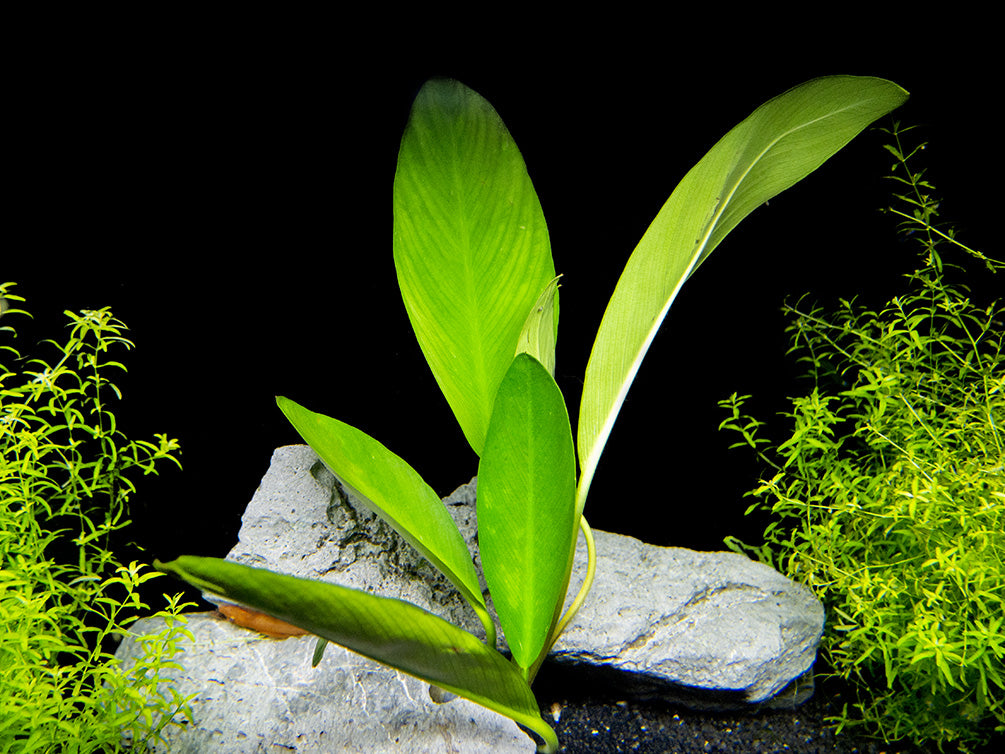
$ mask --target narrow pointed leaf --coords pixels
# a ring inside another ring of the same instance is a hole
[[[410,603],[328,583],[279,574],[217,558],[183,556],[169,563],[154,562],[155,568],[178,577],[200,589],[297,625],[317,636],[499,712],[545,736],[555,736],[541,718],[532,691],[515,666],[471,634]]]
[[[903,103],[908,94],[893,82],[869,77],[834,76],[811,80],[768,101],[721,139],[685,176],[658,214],[629,259],[606,310],[587,367],[579,417],[578,440],[581,474],[577,507],[581,511],[599,458],[628,390],[657,331],[684,281],[721,241],[752,210],[808,175],[871,123]]]
[[[316,642],[314,651],[312,657],[312,667],[317,667],[323,657],[328,641],[322,637],[318,637]]]
[[[536,302],[526,320],[518,341],[517,353],[527,353],[539,361],[553,377],[555,372],[555,355],[557,336],[558,298],[559,276],[550,281]]]
[[[479,468],[477,506],[479,545],[484,573],[503,630],[516,664],[529,669],[541,652],[553,622],[557,604],[564,599],[566,573],[576,531],[575,502],[575,455],[569,419],[561,392],[544,366],[528,354],[518,354],[500,385]]]
[[[486,629],[489,642],[494,644],[494,629],[481,592],[471,555],[456,525],[436,492],[402,459],[365,433],[343,422],[308,410],[286,397],[277,397],[277,404],[300,435],[342,483],[382,518],[446,576],[473,607]]]
[[[435,79],[426,83],[417,96],[400,146],[393,195],[393,249],[399,287],[414,332],[432,372],[473,450],[480,455],[498,385],[510,364],[527,315],[542,290],[555,275],[547,229],[542,210],[518,148],[494,108],[478,94],[456,81]]]

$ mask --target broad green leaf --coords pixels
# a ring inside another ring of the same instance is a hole
[[[494,628],[481,592],[471,555],[456,525],[436,492],[402,459],[365,433],[336,419],[313,412],[284,397],[277,397],[277,404],[300,435],[342,483],[402,536],[450,580],[475,610],[486,629],[488,643],[495,644]]]
[[[578,440],[581,474],[577,508],[581,512],[599,458],[629,388],[656,333],[684,281],[738,223],[755,208],[808,175],[875,120],[903,103],[908,94],[893,82],[869,77],[833,76],[811,80],[767,102],[723,137],[685,176],[651,224],[628,261],[605,312],[586,371],[579,418]]]
[[[331,642],[475,702],[523,724],[557,746],[554,734],[542,719],[532,691],[515,666],[471,634],[410,603],[328,583],[279,574],[217,558],[183,556],[169,563],[153,562],[157,569],[177,576],[197,588],[286,621]]]
[[[555,369],[555,354],[557,335],[558,304],[557,299],[559,276],[550,281],[536,302],[526,320],[518,341],[517,353],[527,353],[537,359],[554,377]]]
[[[401,142],[393,191],[393,249],[399,287],[414,332],[434,376],[473,450],[480,454],[498,386],[512,359],[527,315],[548,282],[555,277],[548,233],[543,213],[520,152],[498,114],[480,95],[456,81],[436,79],[427,82],[417,95]]]
[[[546,368],[528,354],[517,355],[500,385],[478,472],[477,510],[480,552],[484,574],[503,630],[516,664],[528,669],[537,658],[547,639],[559,602],[564,600],[567,570],[576,532],[575,499],[575,455],[569,418],[561,392]]]

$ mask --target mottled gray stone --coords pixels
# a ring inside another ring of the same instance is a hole
[[[620,535],[596,530],[597,576],[588,598],[553,650],[550,668],[577,684],[595,683],[626,696],[664,698],[696,708],[795,706],[812,694],[812,666],[823,627],[823,607],[810,591],[768,567],[735,553],[657,547]],[[196,641],[179,660],[194,671],[178,678],[181,693],[201,692],[195,705],[196,729],[182,732],[170,751],[265,751],[277,744],[304,752],[341,750],[406,751],[534,751],[533,742],[510,721],[460,698],[442,706],[431,703],[422,683],[330,645],[318,669],[309,667],[315,639],[308,637],[275,641],[204,615],[190,619]],[[287,573],[334,582],[413,602],[482,637],[479,620],[447,580],[360,502],[347,496],[307,446],[277,448],[270,469],[245,512],[239,538],[228,559]],[[474,502],[476,486],[474,479],[444,500],[471,550],[479,573]],[[585,544],[580,536],[569,599],[574,597],[585,571]],[[128,639],[118,651],[122,658],[136,653]],[[245,748],[219,748],[238,737]]]
[[[597,578],[585,604],[554,647],[551,658],[560,663],[586,664],[597,668],[609,682],[624,688],[627,695],[657,697],[682,703],[693,708],[742,708],[757,704],[791,707],[802,703],[812,692],[812,668],[824,621],[823,607],[813,593],[767,566],[733,552],[699,552],[681,548],[651,546],[629,537],[596,530]],[[575,573],[581,572],[580,559],[585,562],[585,546],[580,542]]]
[[[434,704],[425,683],[330,644],[317,668],[310,667],[316,639],[308,636],[278,640],[265,638],[206,612],[187,616],[195,642],[182,641],[183,653],[176,658],[185,668],[184,672],[169,670],[163,673],[181,694],[199,693],[192,705],[194,725],[183,728],[171,725],[164,730],[168,745],[157,745],[154,750],[174,754],[244,754],[287,751],[300,753],[345,752],[418,752],[424,754],[477,751],[534,752],[534,743],[512,721],[466,700],[458,698],[447,704]],[[116,655],[125,661],[137,655],[136,644],[125,640]],[[136,623],[136,631],[160,630],[160,620],[147,619]]]

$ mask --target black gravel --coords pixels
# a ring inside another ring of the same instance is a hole
[[[534,685],[543,716],[556,731],[564,752],[575,754],[594,752],[630,752],[642,754],[689,754],[693,752],[712,752],[726,754],[774,754],[784,752],[798,754],[918,754],[928,751],[909,744],[890,744],[846,730],[837,735],[825,718],[837,713],[843,703],[842,691],[819,683],[811,700],[794,709],[766,710],[755,712],[696,712],[676,705],[574,696],[574,689]],[[1005,753],[1005,742],[1000,738],[981,750],[980,754]],[[947,747],[944,754],[955,754],[955,747]]]

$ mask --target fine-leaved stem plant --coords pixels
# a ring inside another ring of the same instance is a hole
[[[770,100],[725,135],[681,180],[628,260],[601,323],[585,375],[575,442],[564,398],[553,377],[559,312],[558,284],[544,215],[518,148],[496,111],[478,94],[454,80],[431,79],[417,94],[401,143],[394,183],[393,252],[398,284],[412,328],[434,376],[469,444],[479,457],[477,507],[479,545],[483,570],[511,657],[496,651],[496,631],[467,548],[438,496],[405,461],[362,431],[280,397],[278,406],[343,485],[368,504],[452,582],[482,622],[484,641],[414,606],[333,585],[315,583],[215,559],[186,557],[158,566],[203,589],[280,618],[513,718],[541,737],[544,751],[558,750],[557,737],[540,716],[529,684],[590,587],[593,564],[592,537],[583,513],[590,484],[614,422],[648,348],[683,283],[745,215],[812,172],[872,122],[903,103],[908,93],[883,79],[837,76],[812,80]],[[585,584],[563,615],[578,530],[583,531],[590,557]]]
[[[112,653],[114,643],[147,608],[139,594],[143,584],[162,575],[135,562],[122,564],[111,549],[111,535],[128,525],[128,502],[135,473],[154,474],[158,463],[176,460],[177,442],[161,434],[152,442],[129,440],[118,427],[112,407],[121,394],[109,375],[126,368],[112,358],[112,350],[131,348],[124,325],[105,310],[66,313],[72,324],[67,342],[46,341],[57,353],[56,361],[24,357],[12,346],[0,342],[0,674],[0,752],[104,752],[143,747],[158,740],[164,728],[187,715],[187,701],[159,680],[162,668],[178,667],[173,658],[186,631],[179,594],[167,597],[167,606],[156,614],[168,622],[160,633],[135,637],[145,650],[133,667],[123,671]],[[0,337],[13,339],[15,317],[26,314],[11,282],[0,284]]]
[[[887,147],[895,161],[891,177],[897,186],[889,212],[900,219],[900,230],[920,244],[924,265],[907,276],[911,287],[876,311],[846,300],[833,313],[801,301],[786,306],[793,351],[814,384],[810,394],[792,399],[792,434],[768,453],[769,442],[758,435],[762,423],[743,413],[744,396],[733,395],[721,404],[730,412],[722,425],[743,437],[734,446],[751,446],[774,472],[749,493],[756,500],[747,512],[762,508],[774,513],[761,546],[749,547],[731,538],[731,548],[750,552],[815,590],[829,613],[821,652],[832,674],[852,684],[859,698],[832,720],[840,729],[853,726],[889,742],[907,740],[922,748],[955,743],[963,752],[986,742],[992,731],[1005,732],[1005,324],[1001,301],[977,306],[966,287],[947,278],[963,269],[943,259],[954,253],[995,273],[1005,266],[958,241],[952,228],[936,225],[939,205],[932,186],[913,164],[925,144],[906,149],[903,129],[894,124]]]

